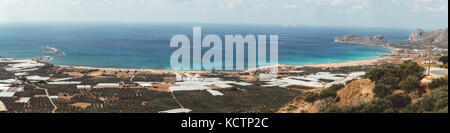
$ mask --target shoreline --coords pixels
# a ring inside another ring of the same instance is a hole
[[[342,67],[359,66],[376,65],[376,63],[378,63],[383,60],[389,59],[391,58],[385,55],[390,55],[391,53],[372,59],[361,60],[353,61],[347,61],[335,63],[312,64],[304,65],[294,65],[278,64],[278,66],[282,68],[289,67],[302,67],[321,68],[325,68],[330,67],[335,68]],[[101,71],[130,71],[145,72],[164,73],[183,72],[202,73],[206,73],[211,72],[213,71],[207,70],[175,70],[155,69],[148,68],[144,69],[138,69],[118,68],[106,68],[98,67],[78,66],[57,65],[53,64],[56,66],[63,68],[85,69],[89,70],[93,70],[97,69]],[[263,66],[265,67],[261,67],[254,69],[249,69],[242,71],[244,72],[249,71],[253,71],[265,68],[272,67],[270,66]]]
[[[203,70],[173,70],[155,69],[150,69],[152,68],[146,69],[137,69],[119,68],[108,68],[96,67],[80,66],[76,66],[58,65],[54,65],[63,68],[69,68],[80,69],[95,70],[97,69],[101,71],[129,71],[146,72],[162,73],[179,72],[189,72],[204,73],[209,72],[211,71]]]
[[[361,60],[351,61],[346,61],[334,63],[328,63],[300,65],[294,65],[278,64],[278,66],[282,68],[287,67],[304,67],[321,68],[334,67],[332,68],[342,67],[357,66],[374,65],[380,61],[383,60],[389,59],[389,54],[390,56],[393,52],[399,50],[390,48],[394,51],[381,55],[377,55],[379,56],[377,58]],[[40,62],[54,65],[55,66],[62,68],[81,69],[90,70],[109,71],[129,71],[144,72],[163,73],[184,72],[204,73],[211,72],[210,70],[174,70],[158,69],[146,68],[142,69],[126,68],[110,68],[82,66],[59,65],[43,61],[38,61]],[[243,71],[253,71],[269,67],[267,66],[263,67],[261,67],[254,69],[249,69]],[[24,60],[28,59],[32,60],[40,57],[36,57],[34,58],[12,58],[13,59]],[[2,57],[5,58],[9,58],[11,57]]]
[[[383,60],[390,59],[390,55],[397,51],[401,50],[403,49],[398,48],[378,46],[383,48],[390,49],[391,51],[387,53],[381,55],[377,55],[378,57],[371,59],[358,60],[350,61],[346,61],[334,63],[324,63],[314,64],[300,65],[296,65],[278,64],[279,67],[306,67],[319,68],[334,67],[332,68],[342,67],[359,66],[374,65],[379,62]],[[142,69],[124,68],[105,68],[99,67],[79,66],[75,66],[59,65],[53,64],[57,66],[65,68],[88,69],[95,69],[107,71],[128,71],[149,72],[158,72],[162,73],[173,72],[190,72],[201,73],[212,72],[209,70],[174,70],[158,69],[146,68]],[[265,66],[253,69],[249,69],[242,71],[253,71],[261,69],[273,67],[275,65],[270,65],[272,66]],[[364,45],[366,44],[361,44]]]
[[[317,64],[303,65],[292,65],[295,66],[311,67],[316,68],[333,67],[335,68],[340,67],[358,66],[370,65],[374,65],[378,62],[382,60],[388,59],[390,57],[377,57],[379,58],[363,60],[353,61],[342,62],[334,63]]]
[[[390,47],[374,45],[372,46],[377,46],[383,48],[390,49],[391,51],[387,53],[379,55],[377,55],[378,57],[372,59],[368,59],[351,61],[346,61],[334,63],[320,63],[316,64],[296,65],[278,64],[278,66],[282,68],[289,67],[303,67],[322,68],[326,68],[330,67],[335,68],[342,67],[357,66],[374,65],[382,60],[390,59],[389,56],[393,54],[393,53],[403,49]],[[43,61],[38,61],[40,62],[54,65],[55,66],[62,68],[83,69],[89,70],[110,71],[131,71],[142,72],[163,73],[185,72],[204,73],[213,72],[210,70],[175,70],[159,69],[145,68],[141,69],[129,68],[110,68],[83,66],[79,66],[59,65]],[[270,65],[272,66],[265,66],[257,68],[244,70],[243,72],[248,71],[253,71],[263,69],[268,67],[272,67],[275,65]],[[33,59],[38,59],[41,57],[36,57],[32,58],[22,58],[24,59],[28,59],[35,60]],[[11,58],[9,57],[4,57],[0,55],[0,57],[7,58]],[[15,59],[23,59],[21,58],[12,58]],[[369,45],[367,44],[359,44],[362,45]]]

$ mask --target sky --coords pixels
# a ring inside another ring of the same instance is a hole
[[[401,28],[412,28],[435,29],[448,27],[448,0],[0,0],[0,22],[12,23],[17,22],[132,22],[155,23],[223,23],[254,24],[306,25],[327,26],[347,26],[370,27]]]

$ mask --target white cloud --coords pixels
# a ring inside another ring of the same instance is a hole
[[[445,5],[440,5],[442,6],[434,7],[429,7],[425,8],[428,10],[426,11],[437,12],[448,12],[448,7]]]
[[[413,0],[405,3],[410,5],[410,11],[415,13],[418,12],[426,11],[430,12],[434,12],[447,13],[448,15],[448,0]]]
[[[237,5],[239,5],[243,3],[243,0],[226,0],[226,2],[222,4],[220,4],[220,8],[232,8]]]
[[[296,4],[287,4],[283,7],[292,9],[294,8],[297,8],[299,6]]]

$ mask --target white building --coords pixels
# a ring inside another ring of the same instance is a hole
[[[26,76],[27,80],[34,81],[46,81],[50,79],[50,77],[43,77],[35,75],[31,76]]]
[[[164,111],[160,111],[157,113],[188,113],[192,111],[192,110],[184,108],[179,108],[181,109],[175,109]]]
[[[0,83],[0,87],[8,87],[12,85],[10,84],[6,84]]]
[[[78,81],[59,81],[57,82],[49,82],[46,84],[53,85],[77,85],[82,83]]]
[[[176,81],[182,81],[183,80],[182,76],[178,73],[175,73],[176,77]]]
[[[0,92],[9,90],[11,87],[7,86],[0,86]]]
[[[214,96],[223,96],[224,94],[218,91],[210,89],[207,89],[208,92]]]
[[[19,72],[21,73],[16,73],[13,75],[18,76],[25,76],[30,75],[26,72]]]
[[[32,97],[22,97],[14,102],[18,103],[28,103],[31,98]]]
[[[253,84],[245,82],[236,82],[238,83],[234,83],[234,84],[242,86],[249,86],[253,85]]]
[[[318,72],[317,74],[313,74],[304,76],[295,76],[287,77],[280,79],[273,80],[265,83],[268,85],[261,85],[264,87],[273,87],[277,86],[282,87],[286,87],[294,85],[298,85],[310,87],[318,87],[318,88],[331,86],[334,84],[345,84],[346,82],[359,77],[365,75],[365,72],[354,72],[347,75],[348,74],[332,74],[328,72]],[[331,80],[333,81],[325,84],[320,80],[324,80]]]
[[[4,91],[0,92],[0,97],[9,97],[9,98],[14,96],[16,92],[11,92]]]
[[[90,89],[91,87],[91,85],[77,85],[77,89]]]
[[[141,86],[146,87],[151,87],[153,84],[153,82],[133,82]]]
[[[19,81],[15,79],[7,79],[5,80],[0,80],[0,83],[13,84],[13,83]]]
[[[120,86],[120,84],[118,83],[101,83],[97,84],[94,88],[119,88]]]

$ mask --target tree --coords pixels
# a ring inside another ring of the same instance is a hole
[[[383,76],[382,77],[379,82],[378,84],[382,84],[387,85],[393,88],[397,87],[400,82],[400,78],[397,77],[392,74],[387,74]]]
[[[421,84],[420,86],[421,80],[415,76],[411,75],[409,76],[400,83],[399,88],[406,91],[410,92],[412,91],[421,89]]]
[[[345,85],[343,84],[333,84],[333,85],[328,88],[328,89],[336,91],[338,91],[345,87]]]
[[[385,74],[385,68],[381,66],[378,67],[374,68],[373,68],[369,70],[368,71],[365,76],[369,79],[375,82],[376,84]]]
[[[413,108],[417,110],[417,112],[445,112],[445,110],[448,114],[448,87],[442,87],[432,90],[430,93],[419,100],[414,104],[413,103]]]
[[[309,103],[313,103],[317,100],[319,99],[319,95],[317,93],[313,93],[310,92],[305,94],[306,96],[305,97],[305,101]]]
[[[319,96],[321,100],[322,99],[326,99],[331,97],[334,98],[337,96],[337,91],[338,91],[345,87],[345,85],[343,84],[335,84],[331,86],[321,92]]]
[[[333,90],[329,89],[325,89],[327,90],[322,91],[319,96],[320,98],[320,99],[335,98],[337,96],[337,92]]]
[[[382,84],[377,84],[373,90],[373,92],[375,95],[375,97],[378,97],[383,98],[387,96],[392,94],[394,89],[391,86]]]
[[[439,87],[447,85],[448,87],[448,77],[443,77],[441,78],[433,79],[431,83],[428,85],[429,89],[435,89]]]
[[[384,113],[385,111],[386,110],[392,108],[393,105],[391,101],[384,99],[378,99],[371,102],[370,103],[362,104],[359,106],[361,114],[362,113]]]
[[[391,101],[394,108],[403,108],[407,106],[407,105],[411,103],[411,99],[408,95],[402,94],[398,94],[400,95],[392,95],[385,97],[385,99]]]
[[[396,71],[397,73],[394,75],[398,75],[401,81],[402,80],[406,79],[409,76],[411,75],[416,77],[420,79],[422,79],[424,76],[425,68],[424,68],[420,66],[415,62],[411,61],[405,61],[404,63],[397,66]]]

